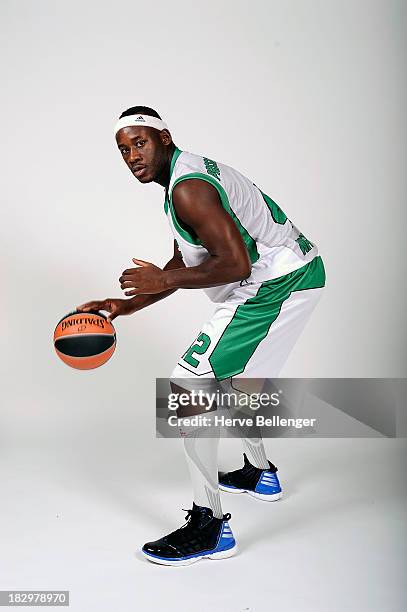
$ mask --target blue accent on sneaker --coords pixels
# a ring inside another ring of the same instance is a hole
[[[212,552],[218,552],[222,550],[228,550],[234,547],[236,543],[232,532],[228,522],[227,521],[222,524],[222,527],[217,545]]]
[[[233,493],[246,493],[258,499],[265,501],[275,501],[281,498],[282,494],[282,490],[277,473],[277,467],[268,460],[269,467],[266,469],[258,468],[252,465],[244,452],[244,466],[238,470],[227,472],[219,472],[219,489]]]
[[[278,477],[276,473],[271,472],[268,470],[264,470],[261,474],[257,484],[255,488],[255,493],[268,494],[273,495],[281,492],[282,491]]]

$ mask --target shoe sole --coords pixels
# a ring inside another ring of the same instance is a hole
[[[154,556],[147,553],[142,550],[141,551],[145,558],[151,562],[156,563],[161,565],[174,566],[185,566],[190,565],[200,560],[205,559],[217,560],[224,559],[231,557],[236,554],[238,548],[236,543],[234,547],[227,550],[206,554],[195,557],[192,557],[188,559],[176,560],[169,560]]]
[[[220,490],[234,494],[246,493],[251,496],[262,501],[266,501],[270,502],[279,500],[282,496],[282,492],[277,493],[273,494],[263,494],[248,490],[229,487],[219,484],[219,488]]]

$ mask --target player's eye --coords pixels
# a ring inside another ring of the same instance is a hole
[[[136,147],[141,148],[145,143],[145,141],[144,140],[140,140],[142,141],[138,141],[136,144]]]
[[[126,148],[121,148],[120,150],[122,155],[124,156],[124,155],[128,153],[128,149]]]

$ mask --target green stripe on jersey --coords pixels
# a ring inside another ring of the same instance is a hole
[[[269,209],[273,219],[275,223],[284,225],[287,219],[287,217],[275,201],[262,191],[255,185],[260,192],[263,198]]]
[[[175,147],[170,163],[170,180],[175,166],[175,164],[178,158],[182,152],[178,147]],[[164,210],[166,215],[167,215],[169,206],[169,202],[167,196],[167,188],[164,203]]]
[[[170,164],[170,178],[171,178],[174,168],[176,162],[179,156],[182,152],[178,147],[175,147],[175,149],[172,156]]]
[[[221,380],[242,373],[260,343],[267,335],[272,324],[277,318],[284,302],[295,291],[317,288],[325,286],[325,271],[321,257],[317,256],[310,262],[304,266],[286,275],[262,283],[256,295],[237,307],[233,317],[225,329],[209,359],[210,364],[217,379]]]
[[[236,225],[242,237],[245,244],[252,264],[259,259],[259,254],[257,250],[256,242],[250,235],[247,230],[243,226],[235,214],[230,205],[228,197],[223,187],[212,177],[201,173],[190,173],[180,177],[175,181],[171,191],[169,204],[172,217],[175,227],[182,237],[188,242],[195,245],[202,245],[201,241],[193,236],[183,228],[182,228],[177,219],[172,200],[172,193],[175,186],[184,180],[195,179],[203,180],[211,184],[217,189],[223,208],[229,213]]]

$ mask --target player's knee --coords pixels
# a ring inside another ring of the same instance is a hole
[[[187,417],[210,412],[216,410],[216,402],[213,401],[214,395],[214,381],[210,380],[203,380],[198,377],[180,377],[181,372],[178,365],[174,370],[170,378],[170,385],[173,399],[178,405],[176,411],[179,418]]]

